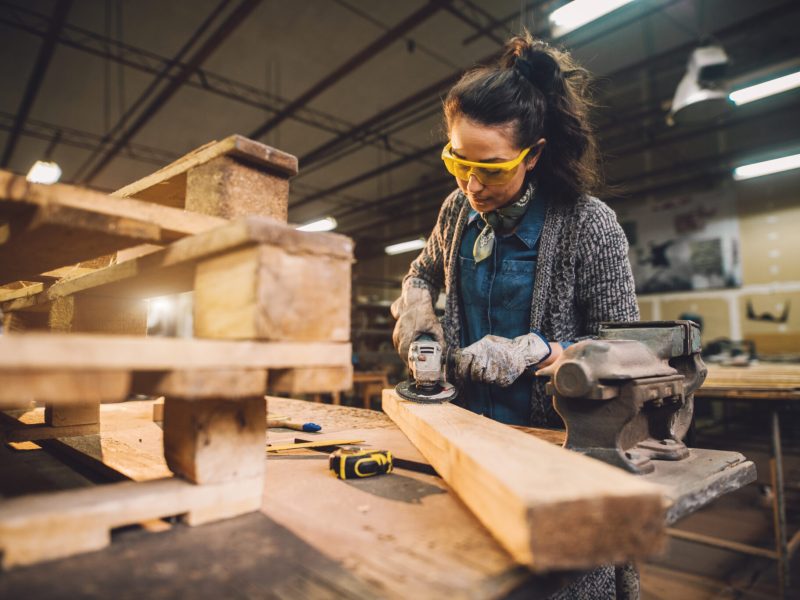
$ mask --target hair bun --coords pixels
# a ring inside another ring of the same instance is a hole
[[[555,83],[562,73],[558,64],[552,56],[545,52],[535,52],[527,52],[527,57],[516,56],[513,66],[518,71],[535,86],[545,93],[549,93],[553,88]]]

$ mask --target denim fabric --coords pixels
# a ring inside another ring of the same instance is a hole
[[[463,348],[490,334],[508,338],[513,338],[530,332],[531,308],[537,260],[537,244],[544,222],[546,204],[540,199],[535,199],[513,233],[496,236],[495,247],[491,255],[479,263],[474,262],[472,251],[476,239],[485,224],[476,211],[470,213],[459,249],[459,280],[463,319],[461,331],[461,344]],[[524,375],[507,388],[479,383],[472,383],[461,390],[461,401],[469,410],[507,424],[529,425],[530,421],[531,380],[529,375]]]

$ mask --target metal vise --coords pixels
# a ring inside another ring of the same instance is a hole
[[[621,323],[602,323],[598,339],[585,340],[568,347],[557,362],[536,373],[551,378],[547,385],[548,393],[554,394],[554,407],[566,424],[567,434],[565,446],[636,474],[651,472],[654,467],[651,460],[681,460],[690,454],[682,440],[690,427],[693,413],[693,393],[703,384],[707,370],[700,356],[701,346],[699,326],[691,320]]]

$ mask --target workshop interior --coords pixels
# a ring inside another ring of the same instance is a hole
[[[800,598],[800,61],[800,3],[795,0],[159,0],[0,0],[0,598],[158,598],[781,599]]]

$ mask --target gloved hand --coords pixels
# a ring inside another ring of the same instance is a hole
[[[403,360],[407,361],[410,344],[423,334],[428,334],[444,347],[444,336],[442,327],[434,311],[431,296],[426,288],[405,285],[402,294],[391,306],[391,313],[397,320],[392,337],[394,345]]]
[[[455,352],[455,373],[459,381],[469,380],[506,387],[512,384],[527,368],[535,365],[546,359],[552,353],[549,343],[539,333],[530,333],[511,339],[489,335],[467,347]]]

